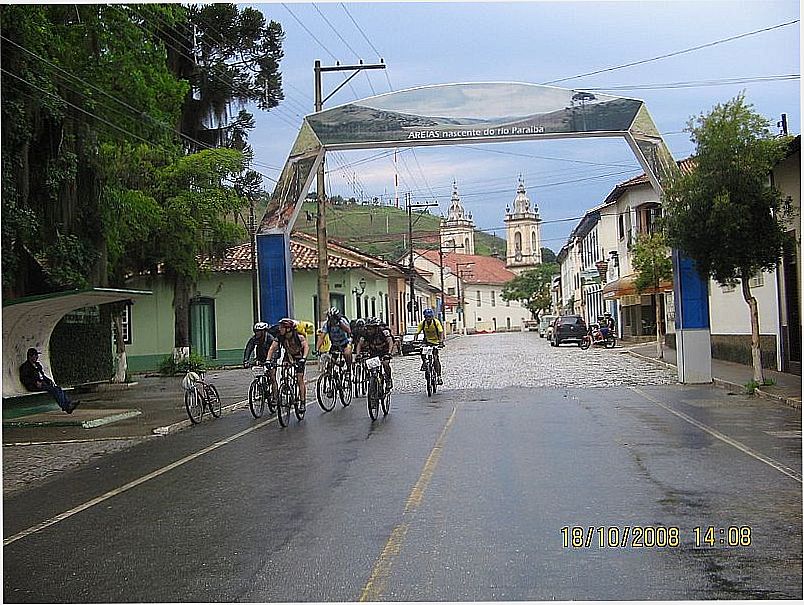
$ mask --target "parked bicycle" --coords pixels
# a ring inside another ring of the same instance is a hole
[[[204,371],[199,372],[189,371],[182,380],[182,384],[184,391],[185,408],[192,423],[197,424],[202,421],[205,409],[209,410],[213,417],[217,418],[221,416],[222,410],[222,406],[219,394],[215,386],[207,382],[206,383]]]
[[[270,413],[275,413],[275,407],[276,395],[273,383],[264,364],[256,361],[251,367],[254,378],[250,384],[248,396],[250,410],[254,418],[259,418],[263,415],[266,405]]]
[[[276,411],[279,424],[283,427],[287,427],[289,423],[291,408],[293,408],[294,413],[298,421],[301,421],[306,411],[306,404],[301,399],[297,378],[295,364],[290,359],[285,359],[280,366],[279,392],[276,404]]]
[[[434,347],[426,345],[422,347],[422,355],[424,359],[424,370],[426,386],[428,397],[436,393],[437,387],[437,380],[438,378],[435,369],[433,351]]]
[[[368,356],[362,353],[354,358],[352,367],[353,373],[352,382],[354,389],[354,397],[365,397],[368,389],[368,373],[366,369],[365,362]]]
[[[336,398],[340,399],[342,406],[346,407],[351,403],[352,395],[352,383],[351,374],[348,368],[342,351],[334,350],[330,352],[322,354],[320,361],[322,369],[317,380],[316,389],[316,395],[319,406],[326,412],[331,411],[335,405]]]
[[[382,407],[383,415],[388,415],[390,407],[390,390],[387,385],[382,365],[381,357],[376,356],[365,359],[365,366],[368,376],[367,401],[367,406],[369,415],[373,421],[376,420],[379,414],[379,408]]]

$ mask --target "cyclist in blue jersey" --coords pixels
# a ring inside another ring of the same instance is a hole
[[[342,351],[348,368],[350,369],[352,361],[351,348],[351,329],[348,320],[343,317],[339,309],[333,307],[328,311],[326,320],[318,336],[316,347],[317,352],[321,348],[325,335],[328,335],[331,342],[330,351],[338,350]]]

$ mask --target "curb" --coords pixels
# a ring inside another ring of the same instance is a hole
[[[777,395],[770,393],[758,388],[753,392],[758,396],[764,399],[774,401],[795,409],[802,410],[802,405],[799,399]],[[742,394],[747,394],[744,385],[740,385],[720,378],[713,377],[712,384],[720,388],[731,390],[736,390]],[[653,358],[642,355],[631,350],[627,350],[626,352],[633,357],[651,362],[669,369],[677,369],[676,365]]]

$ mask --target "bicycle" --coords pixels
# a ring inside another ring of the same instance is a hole
[[[345,364],[345,358],[342,351],[333,349],[330,353],[326,353],[321,356],[321,362],[324,369],[317,379],[316,388],[316,395],[318,403],[323,411],[328,412],[334,408],[337,395],[343,407],[350,405],[352,397],[352,391],[351,374]]]
[[[365,363],[366,371],[368,375],[367,402],[368,413],[372,421],[376,420],[379,415],[379,408],[382,407],[384,417],[389,413],[390,407],[390,390],[387,388],[385,375],[383,371],[381,357],[377,356],[366,358]]]
[[[254,378],[250,384],[248,394],[250,410],[254,418],[260,418],[263,414],[267,404],[269,414],[275,412],[275,405],[276,395],[273,383],[270,378],[263,363],[259,362],[255,362],[251,367]]]
[[[352,366],[353,370],[353,374],[352,383],[354,387],[354,397],[362,397],[366,396],[368,388],[368,373],[366,369],[365,362],[368,356],[362,353],[361,355],[355,358]]]
[[[306,404],[301,399],[297,377],[295,363],[287,358],[281,363],[278,398],[276,404],[276,411],[279,424],[283,427],[287,427],[289,423],[291,407],[292,407],[297,420],[301,422],[306,410]]]
[[[434,347],[429,345],[422,346],[422,355],[424,359],[424,365],[425,379],[428,397],[436,393],[437,387],[437,375],[435,370],[433,352]]]
[[[192,424],[199,424],[202,420],[205,409],[208,408],[213,417],[220,418],[222,411],[222,406],[219,394],[215,386],[205,381],[205,372],[195,372],[189,371],[181,382],[184,390],[185,407]]]

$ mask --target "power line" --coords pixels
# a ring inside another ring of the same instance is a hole
[[[751,36],[794,24],[801,20],[797,19],[788,22],[738,35],[674,52],[613,67],[601,69],[569,77],[542,82],[542,85],[553,84],[597,74],[618,70],[659,60],[699,50],[746,37]]]
[[[800,74],[788,74],[786,75],[763,76],[734,78],[728,78],[712,80],[693,81],[658,84],[634,85],[628,86],[624,85],[607,87],[593,88],[587,88],[584,90],[593,91],[645,90],[652,90],[675,89],[705,87],[748,83],[771,82],[777,81],[796,80],[800,79]]]

